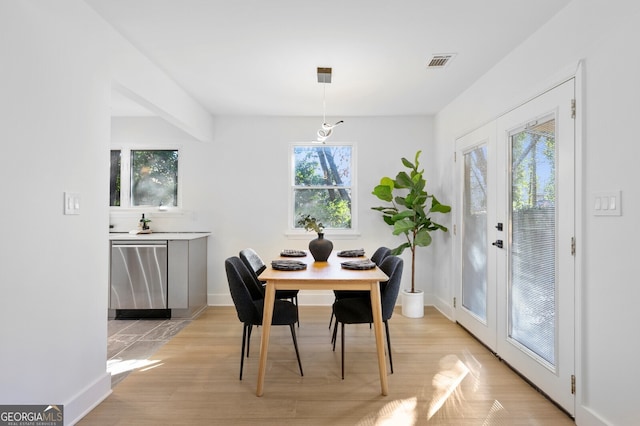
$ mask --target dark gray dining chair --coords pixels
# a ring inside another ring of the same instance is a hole
[[[337,300],[333,305],[333,309],[336,320],[333,332],[333,349],[335,352],[335,346],[338,324],[341,324],[341,353],[342,377],[344,380],[345,324],[373,323],[373,317],[369,291],[366,296],[352,297]],[[387,256],[378,267],[389,277],[388,281],[380,283],[381,291],[382,319],[384,323],[387,340],[387,350],[389,358],[391,373],[393,373],[393,366],[390,337],[388,321],[392,316],[399,292],[403,268],[403,259],[397,256]]]
[[[389,256],[391,253],[391,249],[390,249],[386,247],[382,246],[377,249],[371,257],[370,260],[375,263],[379,266],[385,258]]]
[[[388,247],[380,246],[369,259],[378,266],[379,266],[384,259],[391,254],[391,250]],[[342,298],[367,296],[370,293],[366,291],[334,290],[335,300],[336,301]],[[333,322],[334,316],[333,309],[332,311],[329,326],[330,330]]]
[[[264,282],[260,281],[258,277],[266,268],[266,265],[262,259],[254,249],[250,248],[245,248],[239,252],[240,259],[244,262],[247,267],[254,275],[256,280],[260,282],[264,286]],[[276,290],[276,299],[290,300],[296,307],[299,318],[298,301],[298,294],[299,290]],[[299,326],[299,319],[298,320],[298,328]]]
[[[231,294],[239,320],[244,324],[243,331],[241,352],[240,375],[238,379],[242,380],[243,367],[246,347],[246,357],[249,358],[249,352],[251,332],[254,325],[258,326],[262,324],[264,304],[264,295],[255,293],[255,283],[252,274],[239,257],[231,257],[225,260],[225,269]],[[290,301],[275,299],[273,313],[272,325],[289,325],[301,375],[303,377],[303,372],[297,342],[295,330],[295,324],[298,320],[296,307]]]

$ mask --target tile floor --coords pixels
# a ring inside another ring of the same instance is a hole
[[[191,320],[173,319],[132,319],[122,320],[108,319],[107,371],[112,374],[112,389],[132,371],[154,364],[147,359],[188,324]]]

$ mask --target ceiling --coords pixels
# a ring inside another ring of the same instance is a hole
[[[571,0],[325,0],[321,1],[287,0],[84,0],[109,23],[213,115],[322,116],[324,107],[328,117],[418,115],[435,114],[461,93],[567,4]],[[113,115],[150,115],[148,111],[121,98],[114,100]],[[444,68],[428,69],[426,64],[434,54],[456,54]],[[316,67],[332,67],[331,84],[318,84]]]

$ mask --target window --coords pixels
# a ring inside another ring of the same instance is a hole
[[[291,197],[292,203],[290,210],[292,215],[291,228],[296,229],[304,229],[297,223],[301,216],[309,214],[323,224],[326,230],[350,230],[355,229],[355,219],[353,215],[355,200],[354,145],[337,145],[297,144],[292,147]]]
[[[177,149],[149,149],[143,150],[129,149],[111,150],[110,203],[111,207],[131,207],[154,206],[178,207],[178,161],[179,153]]]

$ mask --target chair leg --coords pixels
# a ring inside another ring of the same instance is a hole
[[[345,349],[344,351],[345,338],[344,327],[344,323],[341,323],[341,362],[342,378],[344,381],[344,355]]]
[[[329,328],[330,330],[335,315],[334,314],[334,308],[332,304],[332,310],[330,319]],[[337,302],[337,297],[334,298],[334,304],[336,300]]]
[[[334,322],[334,327],[332,335],[332,341],[331,341],[333,345],[333,350],[335,353],[335,349],[337,334],[337,328],[338,324],[337,319],[335,323]]]
[[[241,349],[241,358],[240,369],[239,380],[242,380],[243,367],[244,359],[245,344],[247,340],[247,333],[248,325],[244,323],[243,328],[242,344]]]
[[[290,324],[290,328],[294,345],[295,350],[298,362],[301,375],[302,377],[303,375],[303,371],[300,358],[297,342],[295,331],[295,327],[294,324]]]
[[[331,327],[334,317],[334,310],[332,306],[332,310],[330,320],[329,327],[327,328],[331,329]]]
[[[248,333],[246,347],[246,355],[247,359],[249,357],[250,347],[250,340],[253,326],[254,325],[251,324],[247,325],[248,329]]]
[[[389,330],[388,321],[384,321],[386,332],[387,342],[387,346],[389,358],[391,373],[392,375],[393,373],[393,366],[391,349],[390,336]]]

